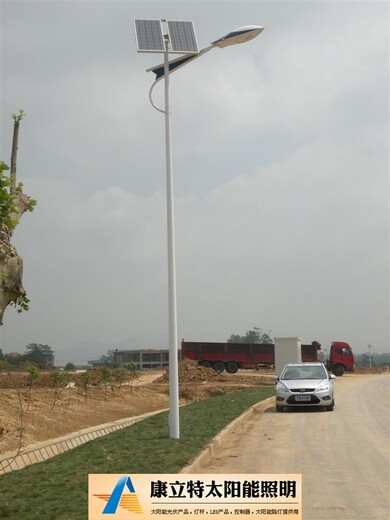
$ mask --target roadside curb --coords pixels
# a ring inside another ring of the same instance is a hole
[[[206,445],[195,459],[178,472],[185,474],[202,472],[203,469],[209,464],[210,460],[221,447],[226,438],[230,434],[240,434],[245,430],[247,422],[253,415],[262,413],[274,403],[275,397],[271,397],[254,405],[247,410],[237,418],[226,426],[223,430]]]
[[[8,453],[7,457],[0,459],[0,475],[16,470],[22,469],[27,466],[41,462],[91,441],[109,434],[113,432],[127,427],[135,423],[152,416],[167,411],[165,410],[159,410],[135,417],[122,419],[113,422],[100,425],[81,430],[53,440],[46,441],[31,445],[19,452]]]

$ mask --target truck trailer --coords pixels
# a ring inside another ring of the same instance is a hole
[[[188,342],[183,339],[181,345],[181,356],[185,358],[197,361],[201,365],[213,369],[219,372],[227,371],[229,373],[235,373],[240,369],[248,369],[273,368],[275,364],[275,347],[273,343],[261,344],[253,343],[249,344],[245,343]],[[354,358],[352,350],[349,344],[341,341],[333,341],[330,346],[328,359],[326,361],[326,367],[337,376],[341,376],[346,372],[354,372]],[[302,362],[315,362],[318,360],[317,353],[319,344],[316,341],[311,344],[301,344]]]

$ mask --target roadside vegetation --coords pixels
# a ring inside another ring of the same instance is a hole
[[[39,420],[57,421],[54,410],[62,411],[67,417],[71,417],[70,408],[79,404],[82,399],[87,411],[95,407],[101,400],[108,401],[115,401],[124,393],[123,385],[132,392],[134,383],[138,378],[138,371],[136,365],[118,369],[111,369],[107,367],[92,368],[80,373],[54,369],[47,371],[40,371],[36,365],[31,365],[22,372],[14,370],[14,366],[8,362],[8,358],[2,358],[0,362],[0,389],[8,399],[13,396],[18,399],[7,400],[11,409],[17,407],[19,411],[17,421],[13,409],[9,415],[7,409],[2,408],[0,414],[0,456],[2,451],[15,451],[16,456],[27,442],[31,428],[34,430],[34,417]],[[45,408],[50,408],[54,413],[48,413]],[[46,395],[41,393],[47,389]]]
[[[168,431],[168,413],[164,412],[137,423],[129,427],[93,441],[45,462],[0,476],[0,519],[5,520],[17,520],[24,518],[31,520],[85,520],[87,516],[88,491],[87,486],[88,474],[99,473],[125,474],[140,473],[177,473],[188,463],[195,458],[205,445],[226,426],[251,406],[273,395],[274,391],[273,387],[257,387],[244,389],[190,404],[180,409],[180,439],[170,439]]]

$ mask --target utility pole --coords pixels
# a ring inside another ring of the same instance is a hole
[[[369,367],[371,370],[372,366],[372,358],[371,349],[375,348],[375,345],[368,344],[370,345],[368,345],[369,353]]]

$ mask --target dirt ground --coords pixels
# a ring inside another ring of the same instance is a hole
[[[31,394],[27,385],[27,373],[14,374],[0,373],[0,458],[6,456],[11,451],[18,450],[19,444],[23,448],[38,442],[56,438],[79,430],[119,419],[141,415],[153,411],[169,408],[169,371],[140,371],[136,379],[120,386],[93,385],[87,388],[87,397],[78,377],[66,388],[64,383],[55,396],[55,389],[50,386],[50,378],[48,374],[42,374],[32,389]],[[182,404],[203,399],[250,386],[273,384],[273,374],[253,371],[241,371],[235,374],[220,374],[210,369],[198,366],[196,362],[186,360],[179,363],[179,378],[180,400]]]

